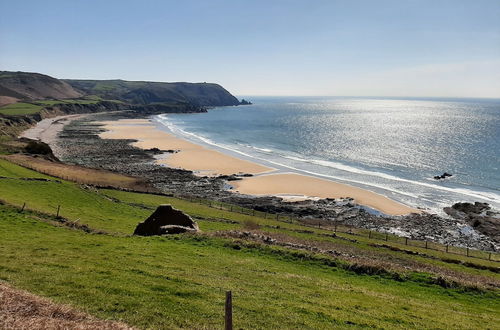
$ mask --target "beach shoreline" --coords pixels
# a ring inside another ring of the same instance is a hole
[[[384,214],[396,216],[422,212],[420,210],[410,207],[368,190],[337,182],[300,174],[278,172],[273,168],[235,157],[191,142],[159,129],[148,119],[121,119],[123,120],[97,122],[105,131],[98,135],[103,139],[114,139],[137,140],[131,144],[138,148],[145,150],[156,148],[163,151],[169,150],[156,159],[156,163],[173,168],[193,171],[196,176],[209,176],[252,175],[245,177],[241,177],[229,183],[233,187],[232,192],[248,195],[259,196],[276,196],[284,198],[296,199],[321,198],[338,198],[351,197],[358,204],[378,211]]]

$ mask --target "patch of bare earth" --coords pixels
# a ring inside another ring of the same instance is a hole
[[[79,329],[83,330],[92,329],[107,329],[111,330],[120,329],[134,329],[124,323],[113,321],[101,320],[67,306],[54,303],[49,300],[29,293],[21,290],[15,289],[0,282],[0,329]]]
[[[20,100],[14,97],[6,96],[0,96],[0,107],[3,106],[10,104],[16,103],[16,102]]]

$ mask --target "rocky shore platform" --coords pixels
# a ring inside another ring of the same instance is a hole
[[[460,217],[445,217],[434,214],[425,213],[402,216],[389,216],[378,213],[356,204],[350,198],[295,201],[287,201],[277,197],[259,197],[234,193],[230,191],[231,180],[236,180],[237,176],[204,177],[196,176],[190,171],[170,168],[156,164],[155,161],[160,154],[172,152],[168,150],[162,151],[157,149],[143,150],[129,145],[136,140],[102,139],[97,135],[105,130],[96,121],[107,121],[128,118],[141,118],[139,114],[132,112],[94,114],[75,120],[65,126],[51,146],[58,151],[56,155],[61,161],[97,169],[104,169],[127,175],[143,178],[152,186],[164,193],[182,197],[193,197],[225,202],[260,211],[290,215],[296,217],[334,221],[341,224],[391,233],[414,239],[427,240],[451,245],[498,252],[500,245],[499,236],[490,231],[484,231],[466,218]]]

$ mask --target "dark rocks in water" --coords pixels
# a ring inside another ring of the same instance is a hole
[[[462,202],[464,203],[458,203],[454,204],[451,208],[458,211],[462,212],[468,215],[476,214],[480,214],[484,211],[490,210],[491,208],[488,203],[475,202],[474,204],[466,202]]]
[[[244,99],[243,98],[239,104],[242,105],[252,105],[252,102],[248,101]]]
[[[448,178],[446,177],[450,177],[453,175],[451,174],[446,172],[441,175],[439,176],[434,176],[434,179],[438,180]]]
[[[191,217],[185,214],[181,211],[174,208],[171,205],[165,204],[159,206],[151,216],[143,222],[139,223],[134,231],[134,235],[149,236],[154,235],[173,234],[185,232],[195,232],[199,230],[198,226]]]

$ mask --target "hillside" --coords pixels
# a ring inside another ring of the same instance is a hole
[[[172,197],[104,189],[78,184],[32,171],[0,159],[0,228],[0,280],[15,288],[19,288],[87,313],[96,318],[120,321],[139,328],[223,328],[224,294],[226,290],[232,290],[234,321],[236,328],[298,328],[307,329],[360,327],[381,328],[451,328],[456,329],[495,328],[499,321],[498,266],[496,262],[413,248],[410,254],[401,250],[379,247],[376,240],[277,220],[257,214],[234,213],[232,207],[208,205]],[[146,218],[160,204],[170,204],[195,218],[203,232],[162,237],[139,237],[130,235],[138,222]],[[9,322],[3,325],[0,318],[0,328],[9,328]]]
[[[237,98],[232,95],[220,85],[211,83],[198,83],[176,82],[172,83],[160,82],[135,81],[113,80],[69,80],[63,80],[72,86],[72,87],[90,95],[96,95],[104,99],[120,100],[132,104],[171,103],[189,103],[198,106],[227,106],[240,104]]]
[[[7,104],[14,103],[20,100],[60,99],[80,98],[84,93],[77,91],[67,83],[61,80],[45,75],[37,73],[19,72],[0,71],[0,106]]]
[[[241,102],[220,85],[212,83],[160,82],[113,80],[84,80],[58,79],[45,75],[37,73],[0,71],[0,107],[21,101],[58,100],[85,98],[95,100],[112,100],[140,106],[149,105],[153,106],[162,105],[187,104],[195,107],[216,106],[229,106],[243,104],[249,104],[245,101]]]

